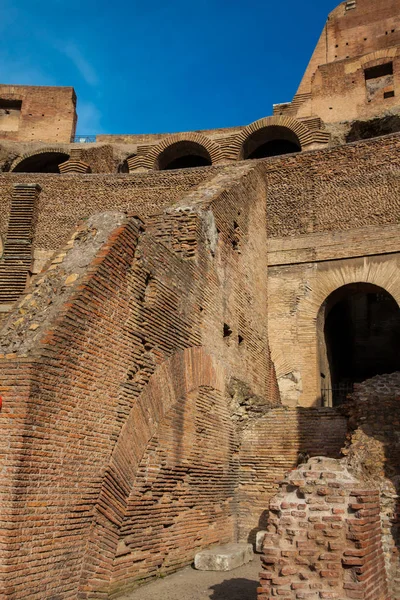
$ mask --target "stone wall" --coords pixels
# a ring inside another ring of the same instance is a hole
[[[323,236],[303,236],[302,247],[298,244],[299,238],[294,238],[289,260],[293,264],[273,265],[268,269],[269,333],[271,350],[284,405],[317,406],[322,404],[321,389],[325,384],[321,376],[323,369],[322,357],[325,351],[323,306],[330,294],[347,284],[368,283],[384,289],[400,304],[400,262],[399,227],[375,229],[370,228],[357,230],[328,238],[325,246]],[[345,254],[356,258],[338,258]],[[383,253],[368,256],[370,251]],[[315,259],[310,261],[310,255],[314,255]]]

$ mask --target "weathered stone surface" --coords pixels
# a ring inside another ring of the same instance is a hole
[[[257,531],[256,538],[255,550],[257,553],[261,553],[262,552],[265,535],[267,534],[267,531],[263,530],[262,530],[258,532]]]
[[[249,562],[253,559],[253,548],[251,544],[243,543],[233,543],[219,546],[202,551],[196,554],[194,563],[195,569],[206,571],[230,571],[240,566]]]

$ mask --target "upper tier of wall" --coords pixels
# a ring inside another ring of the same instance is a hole
[[[6,236],[14,183],[39,184],[42,189],[39,199],[34,245],[35,249],[56,250],[78,221],[102,210],[121,210],[143,216],[149,215],[161,208],[176,202],[201,183],[209,180],[218,172],[231,176],[244,167],[261,168],[267,184],[268,233],[270,237],[282,237],[363,227],[397,223],[399,211],[398,183],[400,136],[394,135],[345,146],[259,161],[250,161],[226,166],[144,173],[132,175],[71,174],[67,175],[0,173],[0,235]]]
[[[0,85],[0,139],[28,142],[40,141],[49,142],[70,143],[75,133],[77,119],[76,110],[76,96],[73,87],[53,87],[10,85]]]

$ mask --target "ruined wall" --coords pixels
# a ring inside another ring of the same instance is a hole
[[[75,134],[76,120],[76,96],[72,87],[58,87],[7,85],[0,85],[0,139],[28,142],[35,141],[69,143]]]
[[[138,175],[132,177],[125,175],[116,175],[112,176],[91,174],[87,175],[17,174],[0,174],[0,234],[5,235],[10,211],[13,185],[17,183],[38,183],[42,189],[40,198],[34,246],[43,250],[56,250],[64,243],[78,221],[102,210],[120,210],[141,215],[146,215],[174,202],[184,193],[214,175],[216,170],[210,169],[192,169],[188,171],[167,172]]]
[[[400,372],[389,375],[378,376],[356,386],[354,393],[344,406],[344,412],[349,420],[351,435],[345,451],[349,467],[354,474],[378,488],[381,496],[380,507],[383,537],[382,539],[391,600],[400,599],[400,503],[399,499],[400,485],[400,449],[399,434],[400,430],[399,413],[400,391]]]
[[[399,75],[397,61],[394,69],[395,79],[394,84],[389,89],[395,92],[395,96],[385,98],[383,92],[371,100],[367,92],[363,69],[363,63],[381,64],[397,54],[396,47],[400,42],[399,18],[400,8],[398,0],[384,0],[378,4],[372,0],[358,0],[349,2],[343,2],[331,12],[292,104],[287,105],[284,109],[299,118],[313,116],[317,116],[327,123],[352,120],[358,118],[364,119],[369,116],[381,114],[396,107]]]
[[[167,414],[147,448],[138,469],[134,486],[128,499],[124,520],[121,525],[119,543],[115,560],[111,588],[114,595],[132,587],[135,582],[143,583],[148,577],[164,575],[193,561],[194,554],[200,549],[213,544],[229,542],[234,538],[236,515],[235,493],[238,480],[237,450],[238,442],[223,393],[208,386],[202,386],[185,397],[179,398]]]
[[[396,135],[326,151],[318,151],[266,160],[262,162],[268,188],[268,233],[270,237],[301,235],[305,233],[348,230],[361,227],[396,223],[399,209],[397,149],[400,143],[400,137]],[[226,167],[209,167],[176,171],[129,175],[104,175],[0,174],[0,235],[6,233],[13,183],[39,183],[42,188],[34,248],[48,250],[57,249],[78,220],[105,209],[132,211],[142,215],[150,214],[161,207],[176,201],[185,192],[221,171],[234,174],[236,165]],[[105,162],[111,160],[109,146],[103,148]],[[83,157],[89,164],[91,149]]]
[[[370,600],[389,600],[384,565],[379,507],[379,491],[374,487],[356,479],[347,471],[343,462],[325,458],[316,458],[287,475],[280,487],[280,493],[271,500],[267,534],[264,540],[262,560],[264,569],[260,575],[261,581],[258,590],[258,600],[266,600],[278,596],[289,600],[303,598],[330,598]]]
[[[150,219],[146,225],[135,219],[126,221],[119,212],[97,216],[82,224],[64,250],[54,257],[51,268],[39,277],[13,313],[2,323],[0,393],[3,398],[1,450],[8,475],[0,481],[2,535],[1,540],[1,598],[14,600],[61,596],[64,600],[113,595],[151,575],[187,564],[201,545],[234,539],[237,445],[234,429],[234,419],[230,420],[226,386],[233,375],[252,391],[252,397],[261,396],[263,410],[280,402],[267,346],[266,279],[260,265],[265,264],[266,240],[265,185],[257,172],[244,165],[234,181],[225,172],[188,196],[182,204]],[[134,501],[139,498],[154,505],[152,532],[143,529],[143,509]],[[161,529],[157,498],[162,498],[170,520],[164,515]],[[202,480],[206,472],[210,487],[204,488]],[[255,248],[261,249],[255,261]]]
[[[240,491],[238,496],[239,508],[239,539],[254,543],[256,532],[266,529],[269,500],[278,492],[278,482],[283,479],[286,473],[297,466],[300,454],[312,456],[323,456],[338,458],[345,441],[347,427],[346,419],[333,409],[295,409],[275,408],[262,417],[248,424],[241,433],[241,443],[239,455],[240,469]]]

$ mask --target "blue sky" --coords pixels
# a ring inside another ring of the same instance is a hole
[[[292,99],[329,12],[337,5],[339,1],[253,0],[198,0],[194,2],[179,0],[113,2],[102,0],[0,0],[0,82],[31,85],[73,86],[78,96],[78,134],[112,133],[157,133],[244,125],[272,113],[272,104]]]

